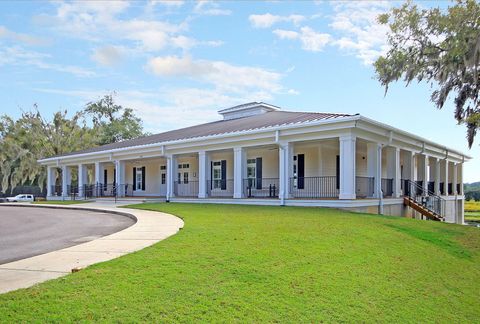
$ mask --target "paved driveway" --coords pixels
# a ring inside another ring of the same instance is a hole
[[[0,264],[22,259],[75,245],[117,232],[134,224],[133,220],[124,216],[106,213],[77,210],[0,206]]]

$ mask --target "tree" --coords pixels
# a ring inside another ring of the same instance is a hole
[[[125,108],[120,105],[118,105],[114,102],[113,95],[109,94],[104,96],[103,98],[95,102],[89,102],[84,109],[84,113],[92,118],[94,130],[97,134],[98,137],[97,144],[102,145],[125,140],[136,138],[143,135],[143,129],[141,119],[135,116],[133,110],[130,108]]]
[[[111,95],[107,95],[99,101],[87,104],[86,108],[69,118],[66,110],[55,113],[51,121],[47,121],[39,112],[38,108],[35,104],[31,112],[23,112],[19,120],[14,120],[10,117],[5,115],[0,117],[0,190],[6,191],[14,188],[18,185],[37,185],[43,188],[46,182],[46,168],[38,164],[37,160],[41,158],[50,157],[101,145],[142,136],[142,124],[140,119],[134,115],[133,110],[115,104]]]
[[[378,22],[389,26],[388,41],[390,48],[385,56],[381,56],[374,64],[376,72],[376,77],[385,88],[387,94],[389,84],[402,78],[408,86],[413,80],[430,82],[434,89],[431,94],[431,99],[438,109],[442,109],[450,93],[454,95],[455,112],[454,116],[458,123],[467,125],[467,140],[470,148],[480,125],[480,104],[479,100],[480,78],[479,72],[480,50],[480,4],[473,0],[459,0],[445,11],[438,8],[428,9],[420,9],[410,1],[398,8],[394,8],[389,12],[378,17]]]

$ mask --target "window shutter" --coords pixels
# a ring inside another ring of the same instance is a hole
[[[214,189],[213,188],[213,161],[211,161],[210,166],[211,166],[210,171],[210,190]]]
[[[256,189],[262,189],[263,184],[262,183],[262,159],[263,158],[260,157],[256,158]]]
[[[305,167],[304,154],[298,154],[297,161],[297,165],[298,171],[297,169],[298,175],[298,186],[297,184],[298,189],[304,189],[304,183]]]
[[[144,165],[142,168],[142,186],[141,190],[145,190],[145,186],[146,178],[145,173],[146,175],[146,168]]]
[[[135,192],[136,188],[136,167],[133,167],[133,189]]]
[[[108,182],[108,174],[106,168],[104,171],[104,184],[105,186]]]
[[[221,163],[221,190],[226,190],[227,185],[226,182],[226,160],[222,160]]]
[[[113,182],[114,186],[116,183],[116,169],[114,169],[114,170],[113,174],[114,172]]]
[[[336,189],[340,189],[340,157],[338,154],[336,157]]]

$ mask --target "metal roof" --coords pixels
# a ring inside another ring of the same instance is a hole
[[[286,125],[300,124],[322,120],[327,120],[344,117],[353,116],[348,114],[327,113],[305,112],[277,111],[271,111],[262,114],[234,119],[217,121],[193,126],[152,135],[119,142],[54,156],[49,158],[69,156],[80,154],[106,151],[115,149],[132,147],[152,144],[180,140],[190,139],[216,135],[274,127]]]

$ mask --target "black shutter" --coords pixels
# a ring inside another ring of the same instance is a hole
[[[260,157],[258,158],[256,158],[256,189],[262,189],[262,158]]]
[[[227,171],[226,166],[226,160],[222,160],[221,163],[221,190],[225,190],[227,189],[226,178]]]
[[[106,169],[104,171],[104,183],[102,184],[106,185],[108,182],[108,173]]]
[[[297,184],[298,189],[304,189],[304,179],[305,171],[304,154],[298,154],[297,161],[297,165],[298,171],[297,169],[298,175],[298,186]]]
[[[146,168],[144,165],[142,168],[142,186],[141,190],[145,191],[143,190],[145,190],[145,186],[146,178],[145,176],[146,172]]]
[[[116,169],[114,169],[114,170],[113,174],[114,172],[113,182],[114,186],[116,183]]]
[[[214,189],[213,188],[213,161],[211,161],[210,177],[210,190]]]
[[[135,192],[136,188],[136,167],[133,167],[133,189]]]
[[[338,154],[336,157],[336,189],[340,189],[340,157]]]

